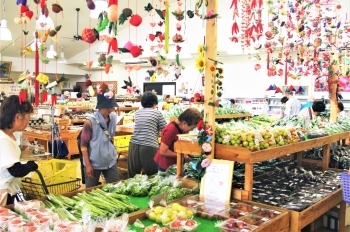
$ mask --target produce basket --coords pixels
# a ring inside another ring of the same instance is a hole
[[[343,198],[346,203],[350,204],[350,172],[348,173],[341,173],[342,189]]]
[[[76,180],[77,167],[77,163],[73,161],[64,160],[56,159],[52,159],[50,160],[49,160],[38,163],[38,169],[42,175],[44,181],[47,186]],[[39,184],[43,183],[42,182],[39,177],[37,173],[32,173],[27,177],[31,177],[31,182]]]
[[[33,181],[31,177],[26,177],[22,179],[22,191],[24,195],[24,196],[27,200],[41,198],[50,193],[57,194],[55,195],[64,194],[78,189],[82,186],[81,185],[80,183],[81,179],[77,178],[73,180],[66,181],[66,182],[51,184],[47,185],[44,180],[43,176],[39,170],[35,170],[36,174],[39,177],[40,183],[36,180]]]

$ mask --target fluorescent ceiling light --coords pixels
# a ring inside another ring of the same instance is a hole
[[[8,41],[12,40],[12,36],[11,32],[7,27],[7,21],[4,19],[3,18],[0,22],[1,26],[0,24],[0,40],[7,41]]]
[[[143,61],[141,59],[137,58],[133,58],[129,59],[121,59],[120,62],[125,63],[139,62]]]
[[[107,10],[108,4],[106,1],[102,0],[97,0],[93,3],[95,4],[95,9],[90,11],[90,17],[96,19],[97,19],[100,13]]]
[[[50,48],[46,55],[48,57],[46,58],[52,59],[56,59],[54,58],[58,55],[57,54],[54,49],[54,45],[50,45]]]

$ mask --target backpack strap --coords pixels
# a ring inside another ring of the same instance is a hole
[[[92,115],[91,117],[95,119],[96,122],[108,137],[111,143],[114,145],[113,140],[108,131],[108,130],[105,129],[96,117]]]

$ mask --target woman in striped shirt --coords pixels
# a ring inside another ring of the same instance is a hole
[[[128,159],[128,177],[131,178],[143,171],[144,174],[148,175],[152,175],[158,172],[157,165],[153,159],[159,147],[158,139],[161,131],[166,126],[166,122],[161,112],[156,109],[158,103],[158,99],[156,95],[149,91],[143,94],[141,100],[142,109],[137,110],[134,116],[135,118],[135,125],[134,132],[132,136],[129,144]]]

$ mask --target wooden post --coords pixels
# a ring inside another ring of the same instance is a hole
[[[206,29],[205,44],[206,48],[205,57],[206,61],[205,76],[205,82],[204,92],[205,100],[204,104],[205,120],[208,124],[208,125],[212,126],[214,135],[211,143],[213,149],[212,150],[211,154],[214,154],[215,138],[214,139],[215,133],[215,107],[207,105],[210,102],[215,102],[216,96],[216,88],[214,88],[214,94],[211,93],[213,84],[215,87],[216,78],[213,79],[212,74],[210,70],[210,66],[215,62],[211,60],[217,60],[217,23],[216,19],[210,19],[206,21]],[[218,13],[218,0],[210,0],[206,10],[208,11],[212,10],[214,13]]]
[[[331,77],[330,92],[330,118],[331,122],[336,122],[337,120],[337,115],[338,103],[337,98],[338,78],[338,52],[335,50],[333,50],[334,54],[331,59],[330,63],[331,63]]]

